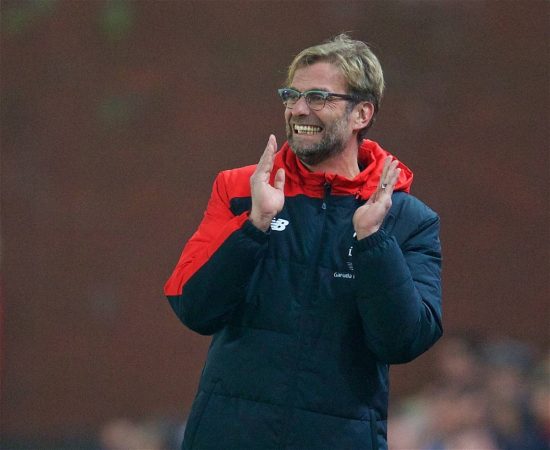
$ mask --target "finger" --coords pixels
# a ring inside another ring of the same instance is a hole
[[[377,189],[376,194],[376,198],[378,198],[378,194],[379,194],[384,191],[387,185],[387,182],[388,172],[390,169],[392,161],[392,157],[388,155],[385,159],[383,168],[379,183]]]
[[[374,202],[378,201],[380,195],[383,193],[387,186],[386,180],[388,171],[392,160],[392,156],[387,156],[384,161],[384,163],[382,171],[378,185],[376,190],[371,197],[373,203]]]
[[[392,165],[391,170],[391,175],[392,179],[390,179],[390,182],[393,182],[395,185],[395,181],[397,181],[398,175],[401,171],[401,169],[397,166],[399,166],[399,162],[396,160],[395,160]]]
[[[385,159],[379,185],[381,185],[386,182],[385,181],[390,165],[392,161],[392,157],[391,156],[387,156]]]
[[[281,168],[277,170],[274,180],[274,184],[273,182],[275,188],[284,192],[285,176],[285,172],[283,168]]]
[[[389,181],[388,187],[386,189],[387,193],[391,196],[395,188],[398,179],[401,172],[401,168],[395,168],[395,169],[392,173],[391,178]]]
[[[389,166],[385,178],[381,180],[381,188],[383,192],[391,196],[393,192],[394,188],[399,176],[400,171],[397,167],[399,163],[397,160],[393,160]]]
[[[265,149],[257,165],[256,169],[256,173],[270,173],[272,169],[274,160],[274,156],[276,148],[276,140],[274,134],[270,135]]]
[[[273,135],[270,135],[267,143],[263,153],[262,154],[258,163],[258,166],[263,166],[267,158],[268,160],[273,152],[273,140],[275,139]]]
[[[268,139],[266,146],[266,147],[262,156],[264,155],[273,153],[276,149],[276,139],[274,135],[272,134],[271,134]]]
[[[392,184],[395,185],[396,180],[397,182],[398,174],[400,173],[400,169],[398,167],[399,163],[396,159],[395,161],[393,161],[388,172],[388,184]]]
[[[379,185],[377,190],[375,194],[375,202],[383,195],[390,196],[392,195],[395,184],[397,180],[396,172],[398,164],[399,164],[398,160],[394,159],[390,155],[385,161],[383,173],[380,179]]]
[[[397,160],[393,160],[388,162],[387,166],[385,166],[385,171],[381,177],[380,182],[380,189],[385,190],[388,185],[392,183],[393,176],[398,165],[399,164]]]

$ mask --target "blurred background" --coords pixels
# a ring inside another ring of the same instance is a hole
[[[371,136],[415,171],[413,192],[441,215],[444,252],[444,338],[429,352],[408,365],[392,367],[390,437],[391,449],[547,449],[550,429],[549,286],[549,1],[233,1],[1,0],[1,194],[0,412],[2,449],[172,449],[178,446],[210,340],[183,328],[163,297],[162,289],[184,245],[201,220],[213,180],[220,170],[256,163],[271,132],[284,142],[283,108],[276,95],[292,57],[302,49],[344,31],[371,44],[384,68],[388,89]]]

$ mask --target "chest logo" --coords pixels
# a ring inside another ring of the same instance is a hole
[[[285,230],[286,226],[289,225],[289,221],[284,219],[280,219],[274,218],[271,222],[271,229],[275,231],[281,231]]]
[[[353,265],[351,259],[352,257],[353,245],[349,248],[348,253],[348,258],[349,258],[347,262],[348,269],[351,271],[353,271]],[[355,239],[355,238],[357,235],[357,233],[355,231],[352,238]]]

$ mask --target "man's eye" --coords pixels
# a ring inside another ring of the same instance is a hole
[[[314,102],[312,103],[319,102],[323,102],[325,98],[323,94],[319,93],[316,93],[312,92],[314,93],[308,93],[307,95],[309,103],[310,102]]]
[[[296,99],[300,96],[296,92],[288,90],[287,91],[283,91],[282,96],[284,101],[291,101],[298,100]]]

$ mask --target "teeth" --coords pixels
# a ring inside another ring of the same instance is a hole
[[[294,124],[294,129],[297,134],[314,134],[319,132],[323,129],[321,127],[309,125],[298,125]]]

